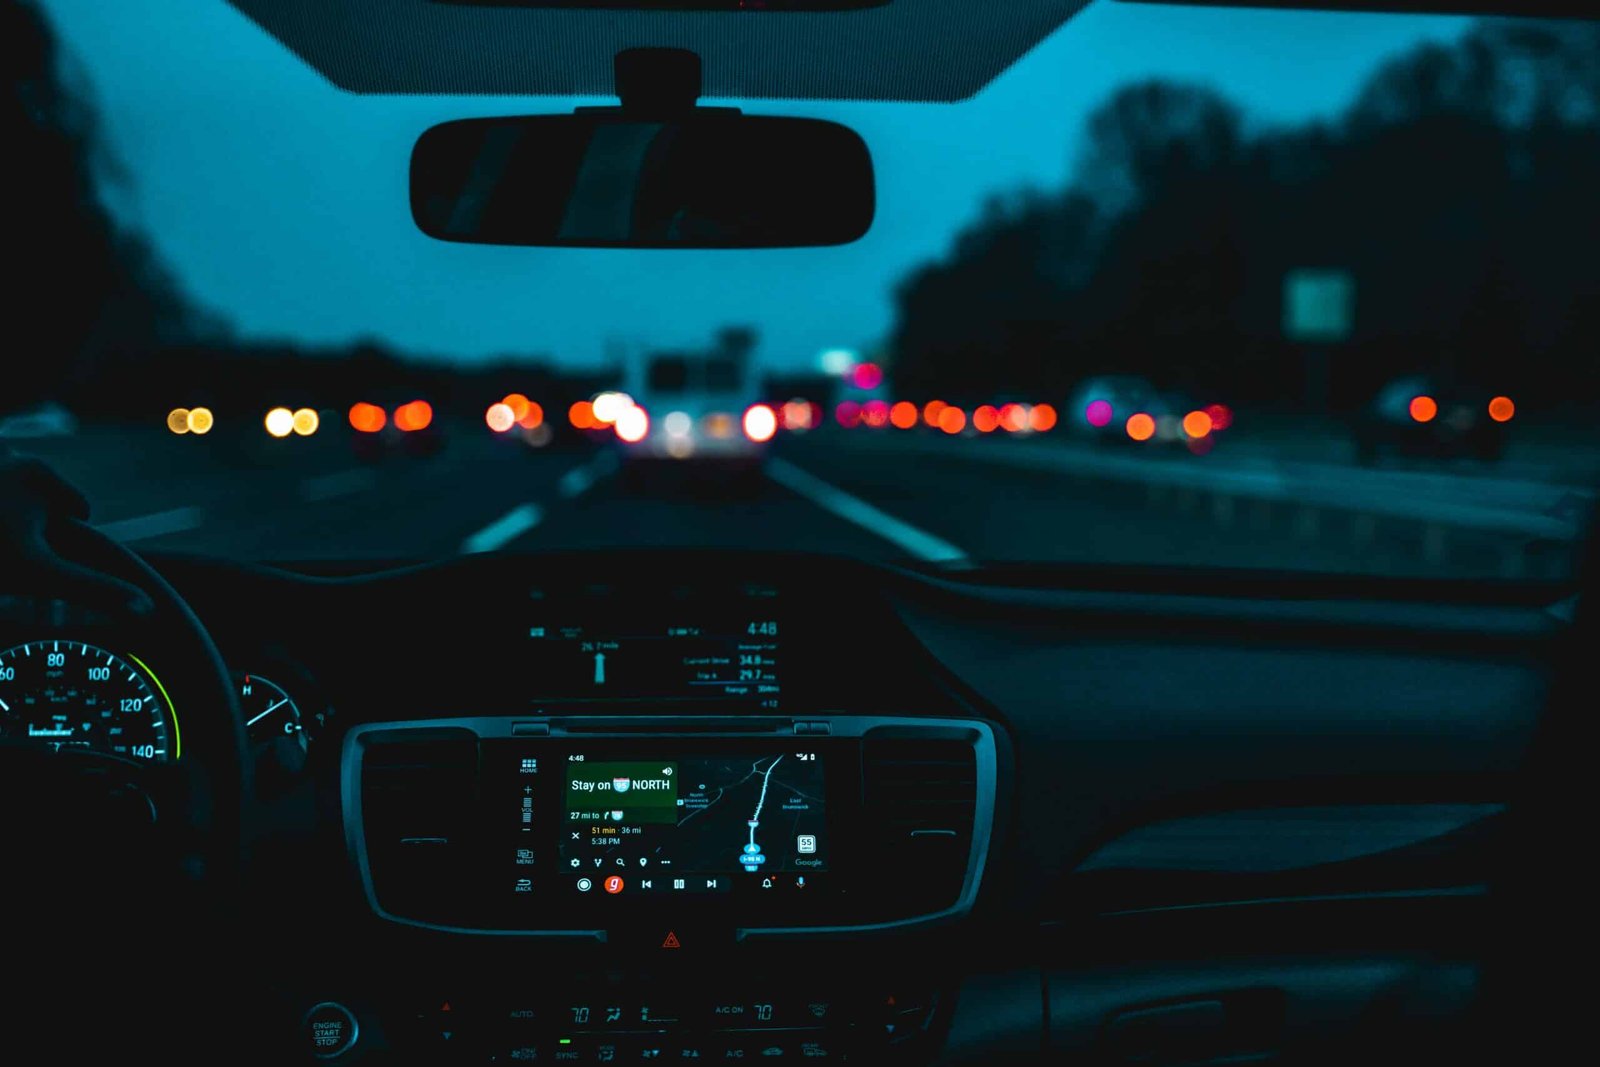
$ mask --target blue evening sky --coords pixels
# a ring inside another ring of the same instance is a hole
[[[1098,0],[968,102],[930,105],[744,102],[746,111],[821,116],[856,127],[874,151],[879,183],[879,216],[867,237],[845,248],[738,252],[665,252],[492,248],[435,243],[413,229],[406,202],[406,168],[413,139],[431,123],[476,114],[567,111],[579,100],[555,98],[358,96],[338,90],[222,0],[43,0],[71,54],[81,67],[129,184],[111,197],[119,212],[145,231],[192,298],[226,318],[243,337],[334,344],[372,335],[405,350],[470,360],[504,353],[549,354],[567,366],[601,361],[608,345],[695,345],[723,323],[752,322],[762,330],[761,356],[767,365],[809,366],[823,347],[869,346],[889,331],[894,283],[918,263],[944,254],[954,231],[973,217],[984,194],[1024,185],[1056,187],[1066,178],[1086,115],[1123,82],[1156,76],[1210,83],[1242,106],[1253,123],[1277,124],[1336,114],[1380,61],[1427,39],[1449,41],[1464,31],[1465,19],[1164,8]]]

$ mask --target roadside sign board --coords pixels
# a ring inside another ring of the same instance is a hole
[[[1353,328],[1355,304],[1355,280],[1348,271],[1323,268],[1298,268],[1285,273],[1283,285],[1283,305],[1282,328],[1287,339],[1297,342],[1336,343],[1348,340]]]

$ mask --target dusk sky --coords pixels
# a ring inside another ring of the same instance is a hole
[[[891,328],[893,285],[917,263],[943,255],[955,230],[973,218],[984,195],[1021,186],[1060,187],[1076,157],[1084,118],[1122,83],[1156,76],[1211,84],[1243,107],[1251,123],[1273,125],[1337,114],[1379,62],[1428,39],[1450,41],[1468,24],[1452,18],[1207,10],[1095,2],[971,100],[951,105],[740,102],[748,112],[816,116],[847,123],[865,136],[878,171],[879,216],[867,237],[844,248],[737,252],[675,252],[500,248],[440,244],[415,231],[407,206],[407,163],[416,135],[433,123],[469,115],[568,111],[576,104],[609,102],[543,97],[396,97],[352,95],[334,87],[222,0],[174,5],[168,0],[43,0],[95,101],[128,185],[110,198],[126,221],[144,230],[191,297],[228,321],[244,337],[333,345],[371,335],[404,350],[469,360],[504,354],[548,354],[567,366],[600,361],[610,340],[630,345],[693,345],[727,322],[753,323],[762,331],[761,357],[769,366],[809,366],[824,347],[871,345]]]

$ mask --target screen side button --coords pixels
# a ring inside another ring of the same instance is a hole
[[[794,734],[800,736],[824,736],[831,735],[831,724],[824,721],[803,721],[794,723]]]

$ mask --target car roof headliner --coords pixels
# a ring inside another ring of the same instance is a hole
[[[613,96],[613,56],[625,48],[659,46],[691,49],[702,57],[704,96],[723,98],[957,101],[973,95],[1085,5],[1089,0],[897,0],[866,10],[823,12],[658,12],[467,6],[423,0],[228,0],[331,82],[354,93]]]

